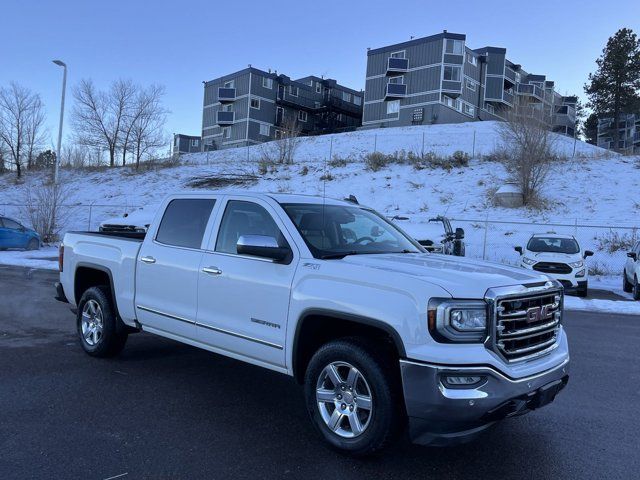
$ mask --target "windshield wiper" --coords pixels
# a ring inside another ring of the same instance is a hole
[[[319,258],[322,259],[340,259],[346,257],[344,256],[352,255],[356,255],[362,252],[352,251],[348,251],[346,252],[337,252],[325,254],[320,256]]]

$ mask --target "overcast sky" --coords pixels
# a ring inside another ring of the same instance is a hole
[[[69,65],[69,86],[74,86],[81,78],[92,78],[101,88],[118,78],[129,78],[142,84],[159,83],[166,87],[165,104],[171,112],[167,126],[168,133],[200,134],[203,82],[245,67],[249,64],[262,69],[273,68],[294,78],[311,74],[334,78],[344,85],[357,89],[364,87],[367,46],[374,48],[446,30],[467,35],[467,46],[477,48],[489,45],[507,48],[507,58],[533,73],[547,74],[561,94],[583,94],[582,88],[609,36],[624,26],[640,33],[640,0],[593,1],[589,0],[523,1],[377,1],[369,0],[347,1],[250,1],[233,0],[226,2],[215,1],[59,0],[53,1],[3,0],[0,4],[0,87],[15,81],[41,94],[46,105],[51,136],[56,136],[62,70],[50,62],[56,57]],[[69,101],[66,112],[68,120],[72,108]]]

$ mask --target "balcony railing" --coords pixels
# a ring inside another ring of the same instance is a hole
[[[232,112],[226,111],[218,111],[217,114],[217,124],[220,125],[228,125],[233,124],[233,123],[235,119],[235,112],[231,111]]]
[[[218,87],[218,101],[221,103],[228,103],[232,102],[236,100],[236,89],[234,88]]]
[[[390,76],[404,73],[408,71],[408,59],[402,58],[389,57],[387,63],[387,67],[386,74]]]
[[[541,88],[536,85],[530,84],[519,84],[517,87],[517,93],[521,95],[528,96],[540,101],[542,101],[544,97],[544,93]]]
[[[386,87],[386,91],[385,98],[404,98],[407,93],[407,84],[397,84],[389,83]]]
[[[506,80],[514,84],[516,83],[516,74],[514,70],[509,67],[505,66],[504,75]]]

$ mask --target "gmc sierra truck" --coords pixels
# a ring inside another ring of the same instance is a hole
[[[359,455],[382,449],[407,427],[414,443],[442,446],[471,439],[500,419],[520,415],[550,403],[568,381],[569,351],[562,323],[563,287],[542,273],[468,259],[428,253],[412,238],[377,212],[355,202],[288,194],[228,192],[169,195],[146,232],[67,232],[60,250],[60,282],[56,284],[58,300],[68,301],[76,313],[79,342],[88,355],[103,357],[120,353],[130,333],[145,331],[292,376],[303,385],[310,420],[327,443],[344,452]]]

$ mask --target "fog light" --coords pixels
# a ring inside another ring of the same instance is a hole
[[[444,382],[446,386],[455,387],[467,387],[476,385],[480,383],[484,378],[480,376],[444,376]]]
[[[585,269],[583,269],[578,272],[577,272],[575,276],[578,278],[579,277],[584,277],[585,275]]]

